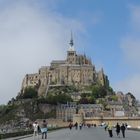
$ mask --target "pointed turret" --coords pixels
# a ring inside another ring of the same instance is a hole
[[[73,41],[73,37],[72,32],[71,30],[71,36],[70,43],[69,43],[71,47],[74,45]]]
[[[71,38],[69,43],[70,47],[69,47],[68,51],[74,51],[74,45],[72,32],[71,30]]]
[[[75,64],[76,62],[76,52],[74,48],[73,38],[72,31],[71,33],[71,37],[69,45],[70,45],[68,50],[67,53],[67,62],[70,64]]]

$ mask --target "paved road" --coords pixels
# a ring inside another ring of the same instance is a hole
[[[108,136],[108,132],[106,130],[105,132],[103,128],[84,128],[81,130],[77,130],[73,129],[71,130],[67,129],[59,130],[48,133],[48,140],[108,140],[112,139],[115,140],[124,139],[123,137],[122,139],[122,134],[120,138],[117,137],[115,131],[113,131],[113,138],[111,138]],[[126,130],[126,136],[125,140],[140,140],[140,131],[138,132],[139,131],[134,131]],[[34,140],[33,137],[30,137],[22,139],[23,140]],[[39,139],[36,136],[35,140],[40,140],[41,140],[41,136],[39,136]],[[10,140],[18,140],[16,139],[7,139]]]

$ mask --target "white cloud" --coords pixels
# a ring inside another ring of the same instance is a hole
[[[140,60],[140,54],[139,56],[140,48],[140,39],[139,41],[138,37],[127,37],[129,38],[124,38],[121,43],[121,48],[123,52],[125,60],[128,64],[134,66],[132,67],[140,68],[140,62],[139,64]]]
[[[125,93],[132,92],[130,93],[134,94],[135,97],[139,100],[140,100],[140,85],[139,87],[140,79],[140,73],[132,75],[131,75],[124,80],[121,81],[114,86],[116,90],[117,88],[119,92],[120,91],[123,91]]]
[[[129,23],[131,23],[130,25],[130,29],[127,35],[123,37],[122,41],[121,39],[120,48],[122,49],[123,57],[124,55],[124,60],[122,60],[126,65],[127,63],[127,68],[130,68],[131,70],[131,72],[128,77],[127,77],[123,80],[116,83],[114,87],[119,90],[123,91],[124,92],[132,92],[136,98],[140,100],[140,85],[139,87],[140,79],[140,73],[138,72],[140,69],[140,54],[139,56],[140,48],[140,39],[139,41],[140,35],[140,6],[135,6],[133,5],[129,6],[130,14],[130,19]]]
[[[49,9],[47,9],[43,12],[40,8],[34,5],[29,4],[28,1],[24,1],[24,4],[19,1],[18,3],[10,4],[0,9],[0,62],[1,66],[0,73],[1,80],[0,81],[0,104],[5,103],[11,98],[16,96],[21,87],[22,80],[26,73],[32,73],[37,72],[40,67],[44,65],[49,65],[51,60],[58,59],[65,59],[66,51],[68,47],[68,43],[70,36],[70,30],[72,29],[77,32],[83,32],[84,28],[80,22],[74,19],[70,19],[66,18],[59,14],[53,12]]]
[[[135,6],[137,5],[131,5],[128,7],[130,7],[130,11],[131,13],[130,14],[131,18],[130,16],[131,20],[131,21],[133,28],[136,28],[136,30],[140,29],[140,6],[139,5]]]

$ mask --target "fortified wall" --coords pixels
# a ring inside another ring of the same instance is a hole
[[[132,127],[132,128],[136,128],[140,127],[140,117],[99,117],[87,118],[87,117],[82,119],[82,116],[78,115],[80,116],[76,115],[76,118],[74,115],[73,121],[75,122],[77,121],[78,123],[83,122],[86,124],[92,124],[101,125],[103,123],[109,124],[108,123],[114,126],[118,123],[121,124],[123,123],[128,125]]]

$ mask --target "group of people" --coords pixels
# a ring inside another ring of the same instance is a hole
[[[83,124],[81,123],[78,124],[77,122],[73,125],[70,121],[69,128],[71,130],[73,126],[74,126],[77,131],[79,125],[79,128],[81,131]]]
[[[118,122],[115,127],[117,136],[120,137],[120,132],[122,132],[123,139],[124,137],[125,139],[125,131],[127,126],[123,123],[122,122],[122,126],[121,124],[120,126]],[[112,133],[113,127],[111,124],[109,124],[105,126],[105,130],[108,130],[109,136],[112,137],[113,137],[113,131]]]
[[[34,139],[36,138],[34,137],[39,135],[39,131],[40,133],[41,131],[42,139],[47,139],[47,130],[48,132],[47,124],[46,120],[43,120],[43,121],[40,126],[36,120],[33,124],[34,134],[33,132]],[[118,122],[115,127],[117,136],[120,137],[120,132],[122,132],[122,135],[124,139],[125,137],[125,131],[127,126],[123,123],[124,124],[120,125],[119,124]],[[109,124],[105,125],[105,130],[108,130],[109,136],[109,137],[113,137],[113,131],[112,133],[113,127],[112,125],[108,123]],[[73,125],[70,121],[69,127],[70,129],[71,130],[74,125],[75,129],[78,129],[78,125],[80,130],[81,130],[83,125],[82,123],[79,123],[79,126],[77,122]]]
[[[48,129],[47,128],[47,124],[46,120],[43,120],[43,121],[40,126],[36,120],[33,124],[34,133],[33,134],[34,140],[36,136],[39,136],[39,132],[41,131],[42,139],[47,139],[47,133]]]

